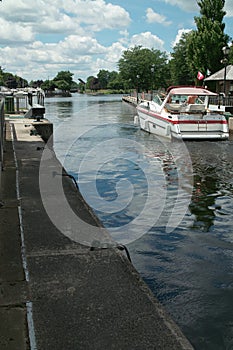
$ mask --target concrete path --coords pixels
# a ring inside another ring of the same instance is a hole
[[[5,144],[5,169],[3,173],[3,190],[1,196],[3,203],[0,211],[0,349],[77,350],[151,350],[173,350],[192,349],[191,345],[152,294],[123,252],[116,248],[96,249],[74,242],[66,236],[52,223],[43,206],[39,186],[39,169],[44,143],[39,136],[29,132],[25,121],[12,122],[12,133],[7,125],[7,140]],[[66,197],[74,213],[87,223],[96,227],[100,224],[90,209],[85,204],[70,178],[63,176],[63,184]],[[58,160],[54,157],[48,163],[48,167],[57,166]],[[85,225],[80,224],[78,228],[80,235],[85,235]],[[11,133],[14,137],[13,147],[10,139]],[[57,209],[62,204],[57,197]]]

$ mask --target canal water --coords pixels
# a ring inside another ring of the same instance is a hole
[[[233,140],[217,142],[181,142],[167,141],[141,131],[134,124],[135,107],[120,101],[122,96],[90,96],[75,94],[70,98],[51,98],[45,100],[46,116],[54,125],[54,147],[57,155],[69,173],[75,177],[84,197],[108,229],[114,240],[127,245],[134,265],[154,293],[197,350],[233,350],[233,314],[232,310],[233,298]]]

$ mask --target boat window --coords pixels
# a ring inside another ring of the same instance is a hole
[[[169,101],[168,99],[168,103],[179,104],[185,103],[187,99],[187,96],[181,95],[171,95]]]
[[[198,96],[197,100],[196,101],[197,104],[204,104],[205,102],[205,96]]]
[[[204,96],[190,95],[172,95],[168,101],[167,101],[168,103],[179,104],[185,104],[183,103],[190,104],[204,104]]]
[[[153,99],[154,102],[160,105],[162,105],[162,101],[160,97],[157,95],[155,95]]]

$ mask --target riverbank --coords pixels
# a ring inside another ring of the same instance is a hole
[[[0,257],[1,283],[0,321],[2,325],[0,335],[0,349],[58,349],[79,349],[83,350],[94,349],[146,349],[193,349],[190,344],[142,280],[123,252],[116,249],[92,249],[72,241],[61,233],[52,223],[43,206],[39,185],[39,167],[45,143],[37,133],[30,132],[30,120],[7,121],[7,134],[5,143],[4,168],[2,179],[2,203],[0,220],[2,249]],[[73,211],[90,225],[99,226],[100,224],[90,209],[85,204],[69,176],[63,178],[63,186],[66,197]],[[52,159],[47,160],[49,168],[57,167],[58,160],[51,149]],[[82,232],[87,227],[80,225],[78,229]],[[55,198],[59,207],[59,197]],[[53,196],[57,194],[47,193]]]

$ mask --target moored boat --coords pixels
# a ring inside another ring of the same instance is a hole
[[[217,96],[217,94],[201,87],[170,87],[167,92],[166,97],[162,100],[157,94],[152,101],[142,101],[137,107],[138,116],[135,116],[135,123],[138,123],[141,129],[150,133],[151,133],[168,138],[174,138],[188,140],[194,139],[225,140],[229,138],[229,133],[228,124],[224,114],[218,111],[211,111],[209,108],[209,98],[212,96]]]

